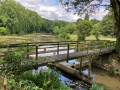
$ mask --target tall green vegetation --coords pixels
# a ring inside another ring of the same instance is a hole
[[[115,36],[115,32],[114,21],[115,23],[112,11],[111,11],[105,16],[104,16],[100,24],[100,33],[105,36],[113,36],[111,37]]]
[[[100,20],[95,19],[91,19],[90,21],[92,24],[93,25],[101,22],[100,21]]]
[[[85,20],[89,21],[89,14],[87,12],[85,15],[84,21]]]
[[[92,30],[92,34],[96,37],[97,40],[99,40],[100,33],[99,30],[100,32],[99,23],[98,23],[94,25]]]
[[[2,27],[6,28],[8,35],[9,33],[12,34],[20,34],[35,33],[45,32],[48,33],[52,33],[55,26],[58,26],[59,28],[64,26],[67,25],[67,22],[63,21],[55,20],[53,21],[42,18],[37,12],[33,11],[30,10],[24,7],[19,3],[14,1],[15,0],[3,0],[5,1],[1,3],[0,8],[0,27]],[[1,33],[1,34],[5,34],[6,33]],[[3,30],[1,31],[3,32]]]
[[[92,26],[91,22],[90,22],[86,20],[80,20],[82,21],[78,22],[77,26],[78,34],[77,32],[78,38],[78,40],[85,40],[86,37],[90,35],[92,30]]]

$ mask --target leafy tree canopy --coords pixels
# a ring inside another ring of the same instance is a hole
[[[85,40],[85,37],[89,36],[92,30],[92,26],[91,22],[90,22],[86,20],[81,20],[83,21],[78,22],[77,26],[78,34],[78,40]]]

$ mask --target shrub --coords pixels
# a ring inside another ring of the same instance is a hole
[[[109,72],[111,75],[115,75],[116,73],[116,68],[110,68]]]
[[[23,54],[19,51],[13,51],[15,52],[11,51],[10,51],[6,57],[4,57],[4,60],[3,58],[1,65],[2,63],[3,67],[2,73],[4,73],[8,75],[10,75],[15,74],[13,75],[19,74],[21,66],[21,63],[23,59]]]
[[[65,38],[68,39],[70,39],[70,35],[68,33]]]
[[[49,70],[43,71],[45,70],[40,70],[39,74],[38,72],[32,73],[32,71],[24,72],[25,73],[20,76],[25,80],[29,80],[33,82],[38,86],[40,87],[38,88],[42,88],[46,90],[69,90],[68,87],[64,86],[61,81],[60,78],[59,74],[53,70]]]
[[[95,82],[94,81],[92,88],[89,90],[104,90],[104,87],[100,85]]]
[[[7,33],[7,32],[6,28],[2,27],[0,27],[0,34],[2,35],[6,35]]]

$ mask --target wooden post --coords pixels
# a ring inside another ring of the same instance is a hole
[[[91,65],[92,61],[92,56],[90,57],[89,55],[88,57],[89,61],[89,65],[88,76],[90,76],[91,70]]]
[[[79,41],[77,41],[77,53],[79,51],[78,47],[79,45]]]
[[[69,53],[70,45],[69,43],[68,45],[67,48],[68,46],[67,51],[67,63],[69,58]]]
[[[58,41],[57,48],[57,55],[59,55],[59,43]]]
[[[29,44],[27,42],[27,59],[29,59]]]
[[[82,58],[80,58],[80,62],[79,73],[81,73],[82,69]]]
[[[101,44],[100,47],[100,52],[99,52],[101,55]]]
[[[86,47],[85,46],[86,42],[84,39],[84,47]],[[85,51],[85,48],[84,48],[83,51]]]
[[[111,42],[110,41],[109,50],[110,51],[111,46]]]
[[[5,75],[4,80],[4,84],[3,82],[4,90],[7,90],[6,86],[7,88],[7,77]]]
[[[87,56],[88,54],[89,46],[89,42],[88,44],[87,49]]]
[[[36,60],[38,60],[38,46],[40,45],[36,45]]]
[[[57,55],[56,54],[55,49],[53,52],[53,56]]]
[[[44,48],[44,54],[46,52],[46,48]]]

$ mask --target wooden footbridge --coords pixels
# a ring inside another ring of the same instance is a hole
[[[0,48],[0,58],[1,58],[7,55],[10,50],[13,51],[18,50],[24,53],[25,54],[24,57],[26,61],[24,62],[28,62],[33,61],[37,62],[37,66],[41,66],[47,64],[65,61],[68,61],[74,59],[81,58],[80,60],[79,69],[79,73],[81,73],[81,74],[78,74],[78,71],[74,70],[76,74],[70,71],[73,70],[68,67],[65,68],[67,68],[66,70],[70,73],[77,76],[78,77],[85,81],[89,81],[87,82],[91,83],[88,79],[89,78],[91,81],[90,77],[89,77],[86,79],[83,77],[84,78],[80,78],[84,75],[81,72],[82,71],[82,67],[83,61],[82,63],[82,57],[88,57],[89,63],[89,74],[88,76],[90,76],[91,67],[92,59],[91,61],[90,56],[95,55],[100,55],[113,52],[114,51],[116,46],[116,42],[115,41],[105,40],[91,40],[93,41],[88,40],[86,41],[63,41],[47,42],[43,42],[25,43],[17,44],[1,45]],[[57,64],[56,67],[62,67],[60,66],[66,67],[62,65],[61,64]],[[28,67],[29,69],[33,69],[34,68]],[[84,76],[86,77],[85,74]],[[80,75],[82,76],[79,76]]]
[[[26,54],[26,58],[29,59],[31,58],[29,57],[33,57],[37,60],[39,60],[40,57],[49,57],[49,59],[47,60],[50,64],[50,62],[55,62],[69,60],[78,58],[83,57],[90,55],[97,54],[99,55],[109,53],[113,51],[114,50],[115,50],[116,43],[115,41],[103,40],[94,40],[92,41],[89,40],[85,41],[80,41],[82,42],[76,41],[62,41],[56,42],[58,41],[54,42],[43,42],[27,43],[16,44],[2,45],[0,47],[0,57],[6,56],[7,52],[5,49],[6,47],[9,51],[11,47],[11,50],[16,48],[23,47],[20,49],[23,49]]]

